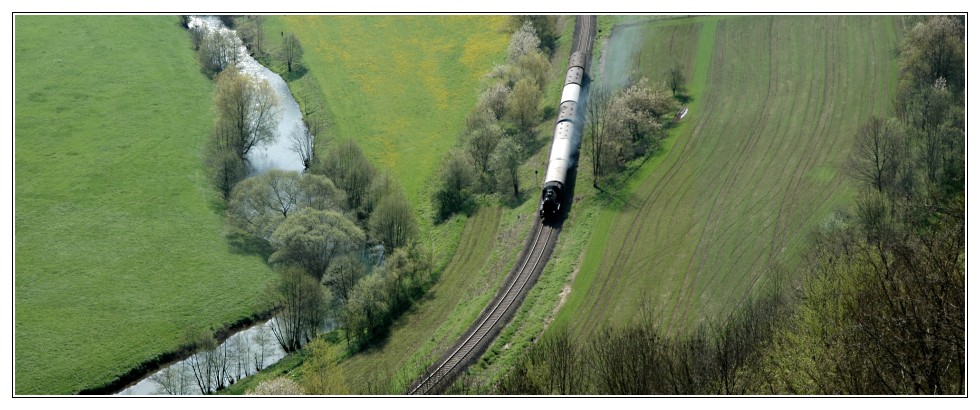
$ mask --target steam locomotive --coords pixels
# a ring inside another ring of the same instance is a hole
[[[577,51],[571,54],[565,79],[553,138],[553,142],[545,175],[539,213],[542,220],[546,221],[554,219],[559,214],[563,200],[563,190],[565,186],[567,172],[577,148],[576,128],[582,126],[579,122],[577,110],[585,74],[585,53]]]

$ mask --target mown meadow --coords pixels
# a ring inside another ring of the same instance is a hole
[[[182,346],[187,329],[214,330],[251,316],[262,308],[257,301],[273,275],[261,257],[233,245],[225,236],[224,214],[202,172],[201,149],[212,123],[211,82],[200,72],[190,41],[174,16],[20,16],[14,18],[15,82],[14,198],[15,204],[14,344],[15,394],[70,394],[104,385],[133,368]]]

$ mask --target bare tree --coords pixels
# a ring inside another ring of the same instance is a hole
[[[204,38],[206,34],[204,28],[199,26],[195,26],[188,29],[189,35],[191,39],[195,51],[199,51]]]
[[[313,113],[308,113],[304,117],[302,126],[298,125],[294,131],[290,135],[291,149],[295,152],[302,158],[305,170],[311,168],[317,159],[317,147],[326,144],[327,124]]]
[[[539,344],[535,346],[536,354],[531,354],[532,362],[537,366],[543,366],[547,368],[547,391],[553,394],[569,395],[574,394],[581,394],[584,387],[586,369],[584,368],[583,351],[574,341],[571,334],[567,328],[563,326],[547,334]]]
[[[201,394],[208,394],[222,388],[228,380],[228,375],[230,356],[226,345],[222,345],[211,335],[203,331],[189,331],[188,336],[198,351],[187,360]]]
[[[592,84],[589,90],[588,97],[585,103],[585,112],[586,134],[588,141],[586,152],[591,161],[593,177],[593,187],[598,188],[598,181],[606,173],[603,160],[608,142],[606,130],[608,124],[611,94],[607,88],[598,84]]]
[[[290,149],[301,157],[305,169],[309,168],[313,160],[315,149],[315,137],[305,126],[297,125],[289,135],[290,143]]]
[[[682,66],[678,65],[674,65],[668,72],[667,79],[667,83],[672,92],[675,97],[681,92],[685,91],[686,76]]]
[[[901,158],[900,151],[903,137],[901,127],[897,122],[876,117],[872,117],[859,129],[850,163],[851,169],[857,179],[881,193],[889,186],[896,176]]]
[[[188,365],[181,361],[165,368],[151,377],[151,380],[159,386],[158,392],[169,395],[184,395],[191,394],[191,390],[193,386],[193,382]]]
[[[264,38],[263,27],[265,21],[265,17],[261,15],[254,15],[252,16],[244,16],[245,22],[237,31],[242,38],[243,43],[246,45],[253,55],[257,57],[264,54],[263,47],[263,42]]]
[[[259,371],[263,369],[272,343],[268,333],[263,328],[253,334],[252,341],[256,348],[253,352],[253,362],[255,371]]]
[[[326,310],[329,305],[329,291],[321,286],[318,280],[297,268],[288,268],[282,273],[270,292],[273,302],[280,307],[271,327],[274,335],[282,348],[287,352],[292,352],[298,350],[315,336],[326,315]]]
[[[360,260],[358,256],[351,254],[346,254],[337,257],[330,265],[325,276],[325,281],[328,287],[331,288],[341,303],[346,303],[351,291],[356,284],[367,272],[365,265]]]
[[[303,55],[303,51],[299,40],[293,32],[284,36],[281,54],[283,60],[287,65],[287,71],[292,72],[293,64],[298,64]]]

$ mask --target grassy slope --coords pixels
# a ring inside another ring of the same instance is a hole
[[[16,51],[15,145],[16,257],[15,294],[16,394],[66,394],[101,384],[164,351],[176,349],[186,327],[218,326],[251,314],[263,285],[272,277],[260,257],[239,255],[225,241],[223,217],[212,206],[213,195],[204,182],[199,157],[200,147],[210,126],[211,83],[199,72],[186,33],[179,28],[175,17],[18,16],[15,21]]]
[[[475,104],[483,76],[498,62],[503,60],[509,39],[506,16],[289,16],[271,24],[296,33],[304,47],[304,60],[323,91],[334,125],[333,134],[338,138],[351,138],[359,142],[374,164],[392,174],[399,180],[416,209],[428,220],[433,177],[444,155],[455,142],[467,114]]]
[[[623,323],[631,318],[646,299],[663,313],[664,324],[681,330],[702,319],[717,320],[767,278],[767,270],[775,264],[792,273],[799,261],[797,250],[807,231],[848,195],[846,177],[841,169],[857,127],[870,113],[883,113],[894,76],[895,25],[891,17],[791,17],[700,18],[692,22],[703,22],[694,71],[691,112],[669,142],[670,151],[641,168],[635,181],[626,188],[620,204],[601,215],[568,303],[558,318],[584,333],[605,322]],[[669,26],[684,23],[683,19],[648,25],[649,34],[642,53],[642,70],[652,78],[665,71],[673,55],[660,39]]]

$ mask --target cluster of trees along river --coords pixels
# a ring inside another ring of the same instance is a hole
[[[397,182],[374,168],[353,140],[337,140],[325,155],[318,155],[328,141],[326,123],[301,113],[283,78],[259,64],[253,56],[273,58],[280,55],[290,71],[301,65],[298,39],[290,33],[274,55],[268,55],[255,36],[261,32],[262,17],[185,17],[181,19],[195,46],[203,72],[215,80],[214,105],[217,117],[204,149],[205,166],[210,180],[224,202],[229,224],[228,240],[239,249],[263,255],[278,275],[267,291],[266,304],[275,317],[263,324],[219,344],[211,333],[188,333],[184,342],[198,353],[147,378],[157,385],[157,392],[171,394],[197,394],[214,392],[296,350],[333,325],[334,319],[342,321],[348,347],[354,352],[384,333],[390,323],[426,290],[431,281],[431,256],[414,245],[417,229],[414,214]],[[249,47],[242,44],[234,25],[251,35]],[[149,394],[145,380],[142,387],[127,389],[126,393]]]

